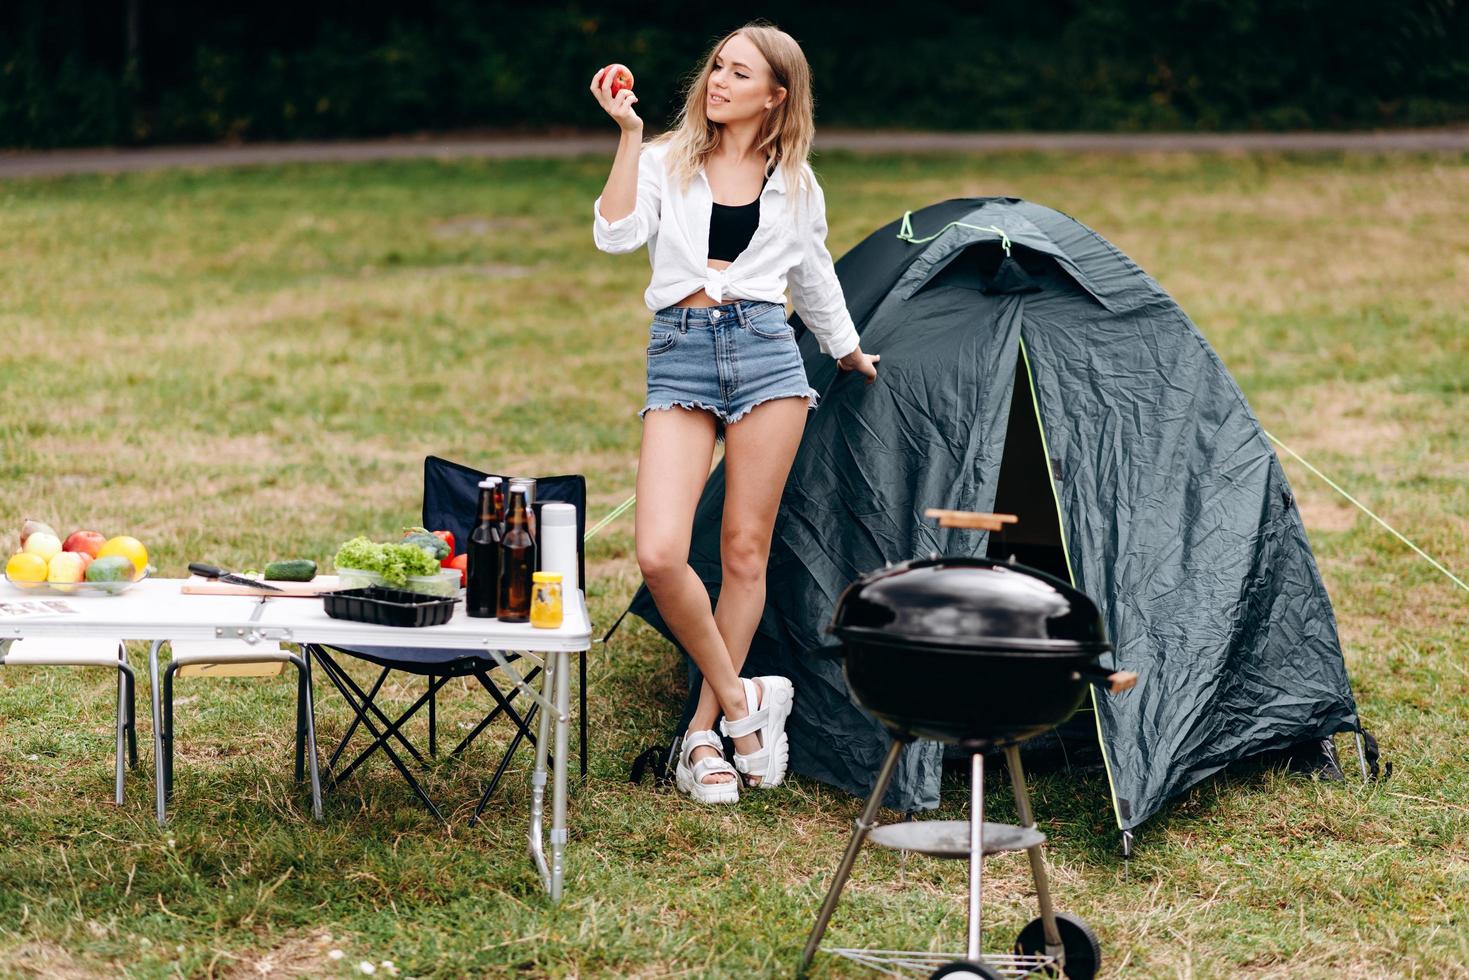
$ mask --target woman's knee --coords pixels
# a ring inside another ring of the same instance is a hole
[[[747,584],[761,581],[765,575],[769,554],[769,535],[741,529],[737,529],[724,533],[721,542],[721,556],[724,579]]]
[[[687,550],[676,543],[653,541],[638,541],[637,546],[637,558],[640,571],[649,589],[655,591],[667,583],[677,578],[689,564]]]

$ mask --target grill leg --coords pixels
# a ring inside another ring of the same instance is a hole
[[[1036,889],[1047,955],[1059,957],[1064,968],[1064,946],[1060,937],[1049,892],[1048,881],[1041,844],[1026,849]],[[1015,798],[1018,820],[1023,828],[1030,829],[1036,826],[1031,809],[1018,746],[1012,746],[1004,750]]]
[[[874,787],[856,824],[851,838],[831,884],[803,953],[797,976],[803,976],[813,960],[855,861],[858,852],[869,831],[875,826],[874,820],[893,774],[905,743],[894,740],[885,758]]]
[[[967,959],[976,962],[980,960],[982,941],[981,903],[982,895],[983,835],[984,810],[983,805],[983,781],[984,775],[983,756],[982,752],[974,752],[971,761],[971,805],[969,874]]]

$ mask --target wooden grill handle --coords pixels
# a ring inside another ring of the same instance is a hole
[[[983,513],[935,508],[929,508],[924,511],[926,517],[937,518],[940,527],[966,528],[993,531],[1001,531],[1005,524],[1018,524],[1018,516],[1011,514]]]
[[[1117,671],[1108,676],[1107,680],[1109,692],[1115,694],[1134,688],[1139,676],[1136,672],[1126,671]]]

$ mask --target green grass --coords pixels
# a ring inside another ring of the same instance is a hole
[[[190,558],[241,566],[291,554],[326,558],[352,534],[386,535],[417,517],[421,457],[429,452],[515,471],[586,472],[594,520],[632,492],[643,378],[645,257],[604,257],[590,245],[590,211],[607,159],[289,167],[12,182],[0,187],[0,528],[29,516],[143,538],[162,574],[180,576]],[[491,743],[428,774],[432,791],[457,805],[447,830],[423,813],[389,767],[376,763],[328,798],[325,825],[313,825],[289,776],[292,687],[287,681],[180,681],[177,816],[162,834],[152,825],[149,751],[121,809],[111,806],[110,683],[99,671],[0,669],[0,975],[336,975],[385,958],[417,976],[789,976],[860,801],[806,780],[716,811],[624,782],[632,755],[667,731],[681,702],[681,664],[650,628],[629,625],[591,657],[592,776],[573,790],[568,900],[549,907],[523,857],[529,757],[523,752],[481,828],[464,822],[494,755]],[[1469,158],[1404,156],[1014,156],[824,157],[834,254],[905,210],[957,195],[1015,194],[1057,207],[1094,226],[1170,289],[1222,355],[1265,427],[1462,575],[1469,569],[1469,224]],[[1034,781],[1058,902],[1100,931],[1109,977],[1458,977],[1469,971],[1469,684],[1466,595],[1285,456],[1336,613],[1361,709],[1396,768],[1386,784],[1321,784],[1250,770],[1207,781],[1141,830],[1137,857],[1120,862],[1100,775]],[[837,945],[957,949],[964,939],[964,867],[867,849],[828,934]],[[589,593],[595,624],[607,627],[638,585],[629,517],[591,542]],[[989,949],[999,950],[1034,912],[1024,860],[1008,855],[987,864]],[[446,733],[475,720],[479,699],[455,684],[442,700]],[[347,709],[321,684],[322,744],[345,730]],[[956,776],[944,783],[944,816],[961,815],[966,785]],[[1001,820],[1013,812],[1006,787],[993,785],[991,806]],[[818,975],[861,975],[823,958]]]

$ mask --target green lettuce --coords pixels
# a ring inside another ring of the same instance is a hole
[[[398,588],[406,586],[408,576],[429,576],[439,573],[439,561],[422,548],[411,544],[376,543],[361,535],[342,544],[333,560],[335,567],[372,572],[381,575],[388,584]]]

